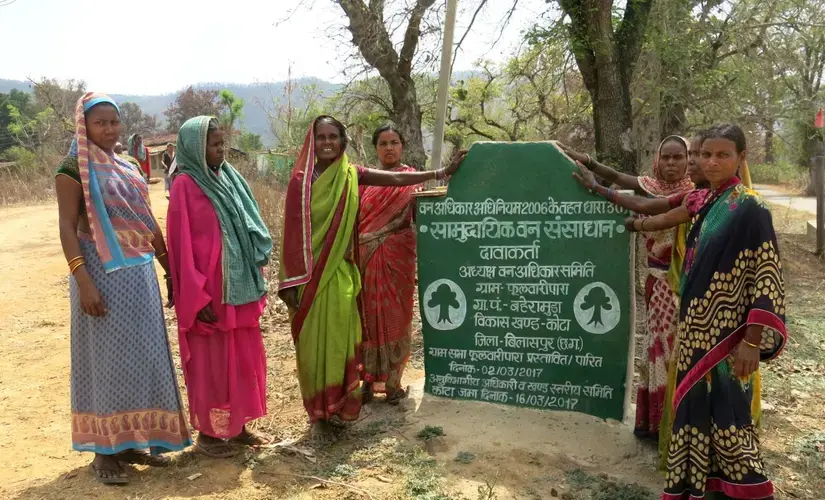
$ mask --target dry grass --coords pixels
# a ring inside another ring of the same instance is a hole
[[[0,169],[0,206],[5,206],[41,202],[47,200],[54,199],[54,166],[59,163],[60,158],[54,158],[44,163],[52,166],[17,166]]]
[[[226,461],[210,460],[188,451],[176,457],[174,466],[166,470],[142,470],[134,474],[141,479],[120,493],[100,488],[84,475],[74,479],[57,478],[24,491],[19,498],[151,498],[178,497],[236,499],[280,498],[299,499],[349,499],[368,498],[357,490],[366,490],[376,499],[445,500],[452,497],[470,500],[495,498],[495,476],[486,477],[478,491],[464,497],[454,491],[457,484],[467,482],[466,477],[428,455],[413,435],[415,415],[384,405],[365,406],[360,419],[337,445],[315,448],[314,462],[296,454],[273,450],[252,451]],[[763,445],[767,465],[779,491],[777,498],[816,499],[825,488],[825,434],[821,433],[822,403],[825,392],[822,358],[825,347],[825,264],[812,256],[812,243],[804,234],[806,221],[811,215],[774,206],[774,218],[785,263],[791,342],[783,356],[764,368],[764,403]],[[301,446],[312,447],[307,435],[308,427],[297,381],[294,349],[286,314],[273,292],[262,325],[267,356],[267,386],[268,416],[255,422],[254,427],[278,439],[301,438]],[[555,485],[576,492],[572,498],[647,500],[657,495],[635,487],[573,469]],[[284,187],[256,174],[250,165],[237,165],[249,181],[271,233],[277,238],[282,232]],[[423,350],[419,320],[416,313],[411,368],[423,368]],[[170,338],[181,387],[184,391],[176,334]],[[277,286],[277,256],[268,270],[271,288]],[[176,332],[174,313],[167,312],[169,332]],[[538,494],[511,498],[548,498]],[[196,473],[203,474],[198,480],[186,479]],[[485,461],[485,457],[478,456],[472,463]]]

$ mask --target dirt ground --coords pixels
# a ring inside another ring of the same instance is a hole
[[[398,408],[378,401],[369,406],[341,442],[314,450],[306,439],[307,422],[300,402],[291,339],[279,307],[270,307],[263,321],[268,357],[268,416],[256,422],[257,429],[290,443],[281,447],[246,452],[231,460],[211,460],[187,451],[176,455],[170,469],[131,468],[132,483],[125,487],[106,487],[96,483],[86,468],[92,456],[71,451],[69,428],[69,325],[67,273],[58,238],[56,204],[0,208],[0,251],[6,264],[0,272],[0,398],[0,448],[5,452],[0,471],[0,498],[88,499],[223,498],[419,499],[432,500],[459,498],[470,500],[562,498],[568,500],[644,500],[656,498],[662,481],[655,469],[655,448],[635,441],[628,426],[576,414],[537,411],[482,403],[448,401],[423,395],[420,386],[423,352],[419,334],[406,379],[412,386],[411,398]],[[766,369],[764,440],[767,458],[780,490],[778,498],[821,498],[813,493],[825,489],[825,434],[821,430],[821,403],[825,388],[822,378],[825,328],[825,268],[809,254],[804,235],[783,234],[781,242],[788,272],[790,323],[800,333],[778,363]],[[166,205],[160,183],[150,186],[156,216],[163,225]],[[787,211],[777,215],[787,226],[779,230],[794,234],[799,215]],[[178,362],[174,313],[167,313],[171,344]],[[179,384],[184,381],[178,366]]]

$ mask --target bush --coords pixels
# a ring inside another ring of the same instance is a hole
[[[15,146],[6,151],[5,156],[15,164],[0,170],[0,205],[6,205],[42,201],[54,198],[54,170],[62,158],[58,156],[39,156],[35,153],[19,146]]]
[[[16,163],[17,169],[24,170],[36,169],[40,166],[40,162],[38,160],[37,154],[20,146],[14,146],[6,151],[6,155],[11,161]]]
[[[781,161],[774,164],[761,164],[749,165],[752,179],[754,183],[791,186],[795,188],[799,188],[803,187],[807,184],[809,176],[808,170],[786,161]]]

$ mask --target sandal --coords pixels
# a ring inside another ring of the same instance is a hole
[[[145,465],[152,467],[168,467],[171,462],[171,458],[159,455],[153,456],[149,452],[142,450],[130,449],[115,455],[118,461],[123,462],[128,464]]]
[[[230,458],[239,454],[239,450],[235,449],[227,442],[222,440],[213,442],[204,442],[199,438],[194,445],[194,450],[208,457],[218,459]]]
[[[241,433],[237,436],[233,437],[230,441],[251,447],[260,447],[271,443],[272,439],[261,434],[249,431],[244,427]]]
[[[407,395],[406,391],[397,387],[392,393],[387,395],[386,399],[386,403],[393,405],[398,405],[402,399],[404,399]]]
[[[99,483],[107,485],[125,485],[130,482],[129,478],[123,475],[123,472],[118,465],[118,469],[112,469],[98,468],[93,461],[89,465],[89,469]],[[118,473],[114,476],[104,477],[101,473],[105,471]]]

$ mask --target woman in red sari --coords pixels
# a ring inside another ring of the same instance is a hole
[[[361,208],[359,214],[359,265],[362,277],[363,337],[362,349],[364,368],[363,401],[370,402],[374,393],[386,393],[388,403],[395,404],[406,395],[401,386],[401,378],[410,353],[416,269],[416,239],[414,227],[413,186],[396,187],[360,186]],[[415,168],[401,164],[405,139],[394,125],[385,125],[375,131],[373,141],[382,170],[396,172],[414,172]]]

